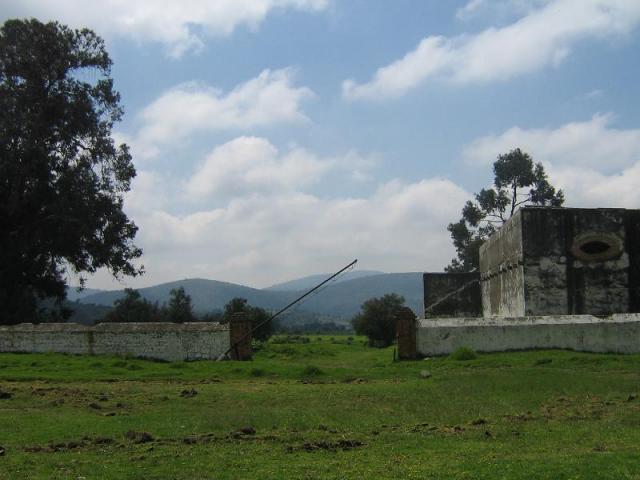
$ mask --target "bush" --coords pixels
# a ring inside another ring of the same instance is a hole
[[[386,347],[392,344],[395,339],[396,334],[395,321],[395,315],[398,310],[403,307],[404,302],[404,298],[396,294],[387,294],[380,298],[372,298],[363,303],[361,307],[361,312],[352,319],[352,324],[357,335],[367,335],[369,346]]]
[[[473,360],[477,358],[476,352],[472,349],[468,347],[460,347],[448,356],[451,360],[464,361]]]

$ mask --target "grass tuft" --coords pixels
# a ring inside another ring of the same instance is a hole
[[[449,355],[449,359],[457,361],[467,361],[476,359],[478,357],[475,351],[468,347],[460,347],[453,352]]]

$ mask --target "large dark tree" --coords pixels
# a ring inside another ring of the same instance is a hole
[[[462,211],[462,217],[458,222],[449,224],[448,229],[451,235],[457,255],[445,269],[449,272],[467,272],[479,269],[479,249],[482,244],[492,233],[509,219],[524,204],[544,206],[562,206],[564,199],[563,190],[556,190],[550,183],[541,163],[535,164],[529,155],[518,148],[499,156],[493,166],[494,174],[494,182],[493,187],[481,190],[475,197],[475,201],[467,201]]]
[[[128,191],[135,171],[126,145],[115,146],[111,134],[112,127],[123,114],[110,74],[111,61],[100,37],[90,30],[73,30],[57,23],[42,23],[36,20],[8,20],[0,28],[0,304],[0,324],[37,320],[39,300],[45,297],[64,298],[67,273],[93,272],[105,266],[117,277],[142,273],[132,262],[142,254],[132,242],[137,229],[123,211],[123,194]]]

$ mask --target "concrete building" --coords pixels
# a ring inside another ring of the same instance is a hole
[[[579,314],[608,315],[615,313],[634,313],[640,311],[640,210],[556,208],[529,207],[521,209],[480,248],[480,271],[483,317],[511,317],[553,315],[575,315]]]
[[[640,223],[640,210],[527,207],[521,209],[499,230],[490,237],[480,249],[480,271],[462,274],[424,273],[425,317],[417,321],[414,352],[418,355],[434,355],[447,354],[459,347],[466,346],[481,351],[497,351],[533,348],[565,348],[588,351],[629,353],[640,352]]]

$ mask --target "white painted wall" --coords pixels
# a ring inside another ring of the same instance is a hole
[[[447,355],[464,346],[480,352],[538,349],[567,349],[585,352],[640,353],[640,314],[615,314],[604,319],[588,315],[573,315],[487,319],[479,318],[449,318],[418,320],[417,337],[417,349],[419,354],[425,356]]]

